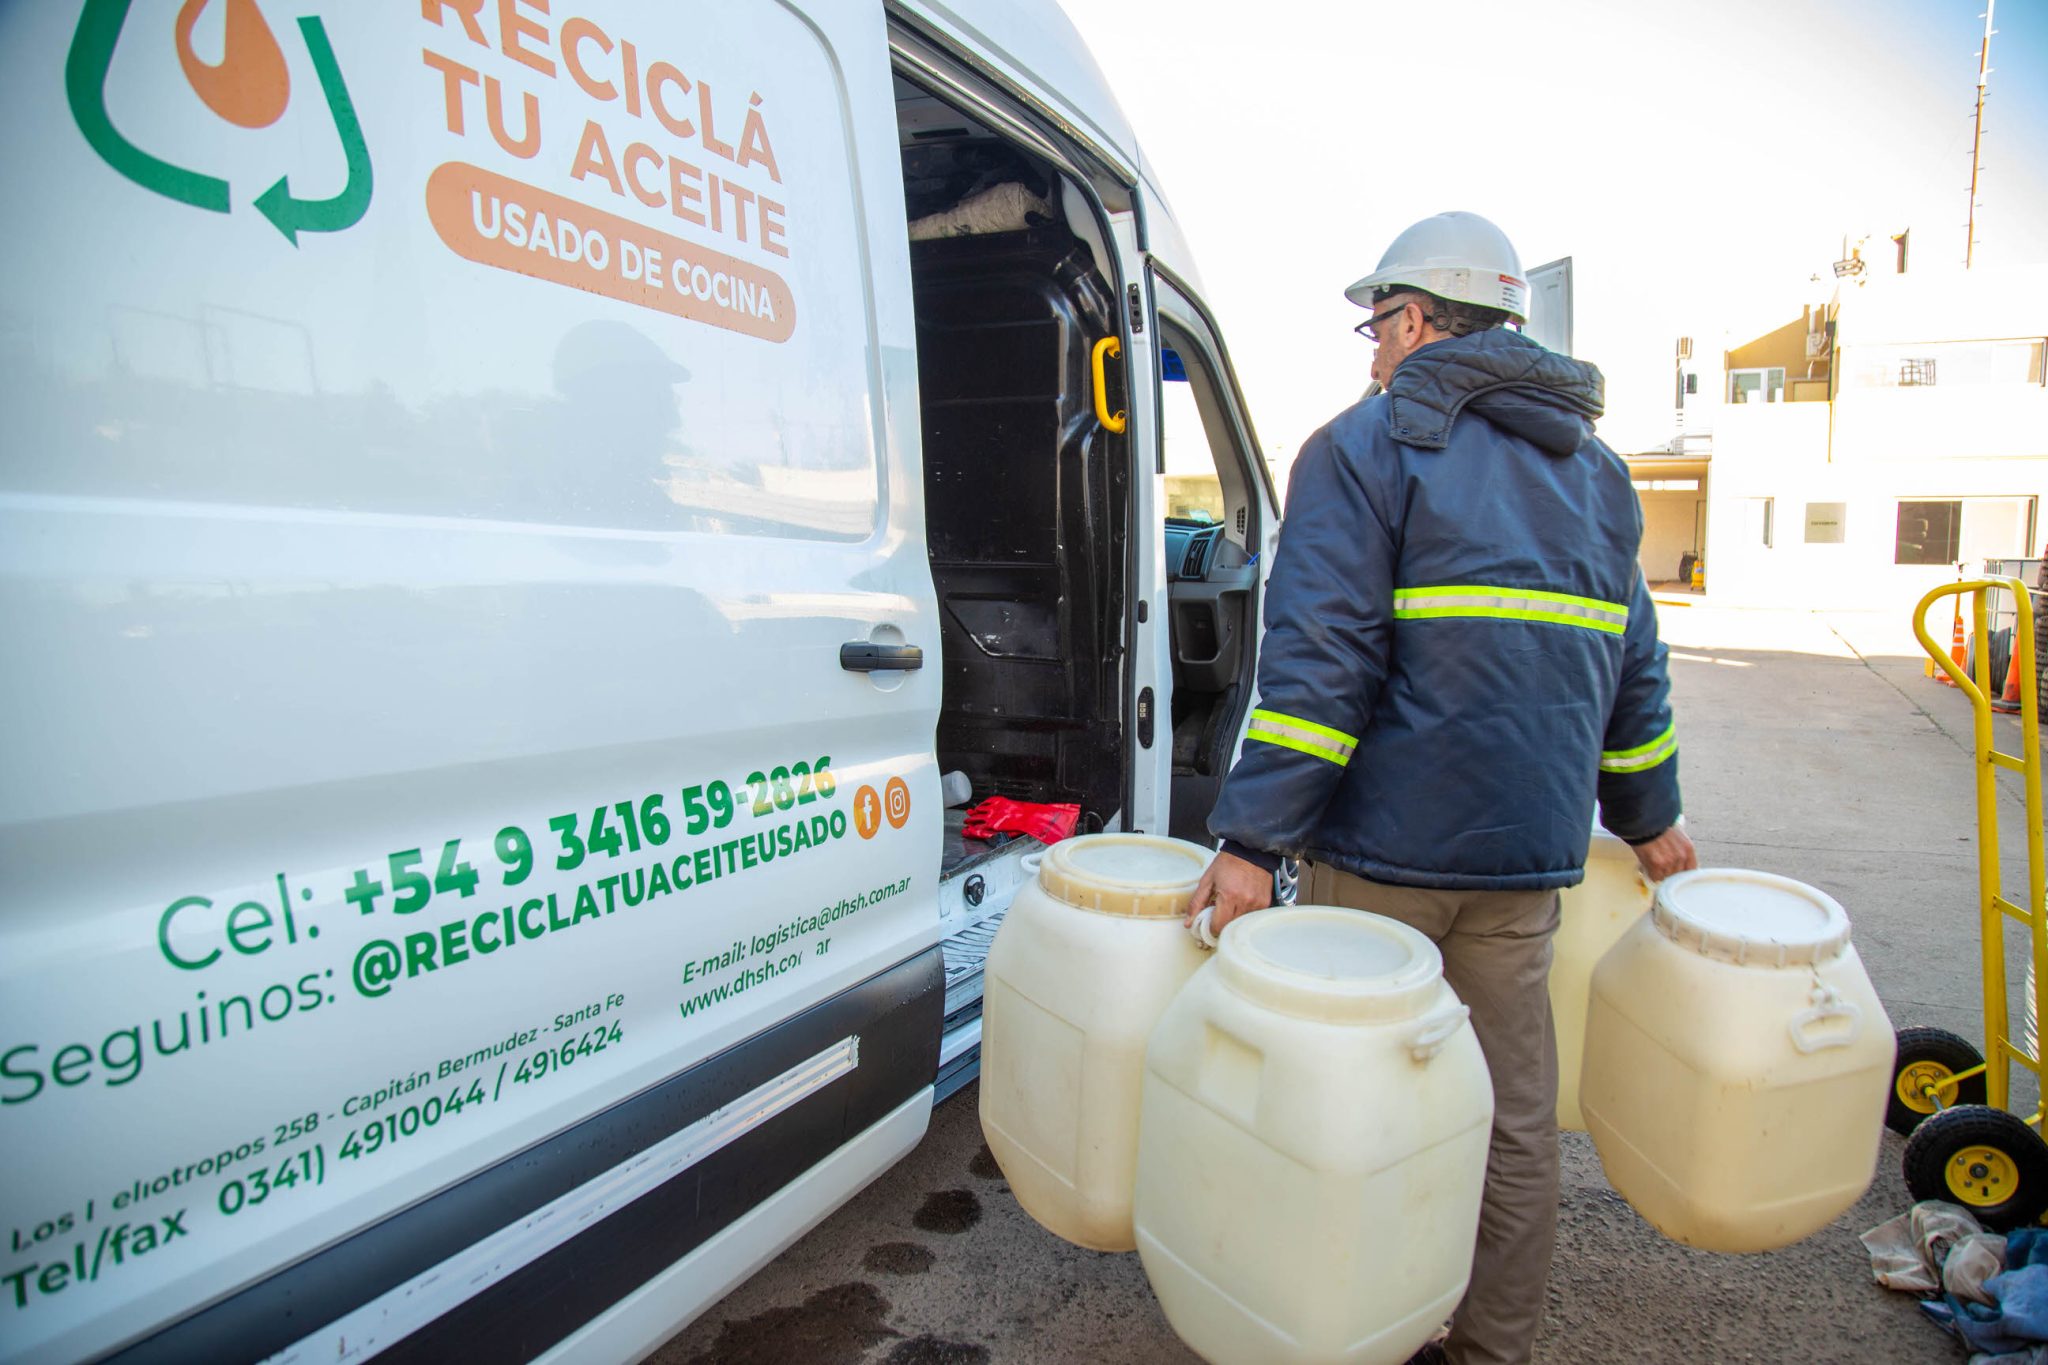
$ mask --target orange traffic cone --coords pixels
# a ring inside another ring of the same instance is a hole
[[[2005,713],[2017,713],[2021,710],[2019,664],[2017,645],[2017,626],[2013,632],[2013,646],[2009,651],[2009,666],[2001,696],[1991,703],[1994,710]]]
[[[1953,628],[1951,658],[1959,670],[1967,674],[1968,668],[1968,657],[1959,599],[1958,599]],[[1936,680],[1942,684],[1953,687],[1956,685],[1945,670],[1936,672]]]

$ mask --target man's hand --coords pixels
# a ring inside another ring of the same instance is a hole
[[[1692,842],[1681,827],[1674,825],[1652,840],[1633,848],[1645,877],[1654,883],[1682,871],[1696,869],[1698,865],[1697,855]]]
[[[1188,904],[1185,919],[1190,925],[1201,911],[1213,904],[1215,908],[1210,920],[1211,931],[1220,935],[1225,926],[1240,915],[1267,908],[1272,902],[1273,874],[1245,860],[1227,853],[1218,853],[1201,878]]]

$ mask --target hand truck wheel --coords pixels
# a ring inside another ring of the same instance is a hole
[[[1987,1099],[1986,1076],[1979,1074],[1939,1091],[1939,1105],[1925,1093],[1955,1075],[1980,1067],[1985,1061],[1974,1044],[1957,1034],[1938,1028],[1917,1026],[1898,1030],[1893,1083],[1885,1120],[1886,1126],[1903,1137],[1911,1134],[1928,1116],[1954,1105],[1983,1105]]]
[[[2025,1121],[2003,1110],[1978,1105],[1950,1107],[1923,1120],[1907,1143],[1903,1164],[1906,1183],[1915,1202],[1934,1199],[1961,1205],[1989,1230],[2002,1231],[2033,1223],[2048,1206],[2048,1144]]]

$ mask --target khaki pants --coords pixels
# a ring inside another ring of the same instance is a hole
[[[1556,1121],[1557,1059],[1547,984],[1552,938],[1560,922],[1557,891],[1457,891],[1382,885],[1318,864],[1304,867],[1298,902],[1369,910],[1415,927],[1439,945],[1447,981],[1466,1005],[1489,1067],[1495,1094],[1495,1117],[1471,1280],[1445,1348],[1457,1364],[1529,1362],[1543,1311],[1556,1228],[1560,1175]]]

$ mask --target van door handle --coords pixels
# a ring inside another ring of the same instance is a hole
[[[915,645],[887,645],[868,642],[852,642],[841,645],[839,657],[842,669],[866,673],[881,671],[906,671],[922,669],[923,661],[923,650]]]

